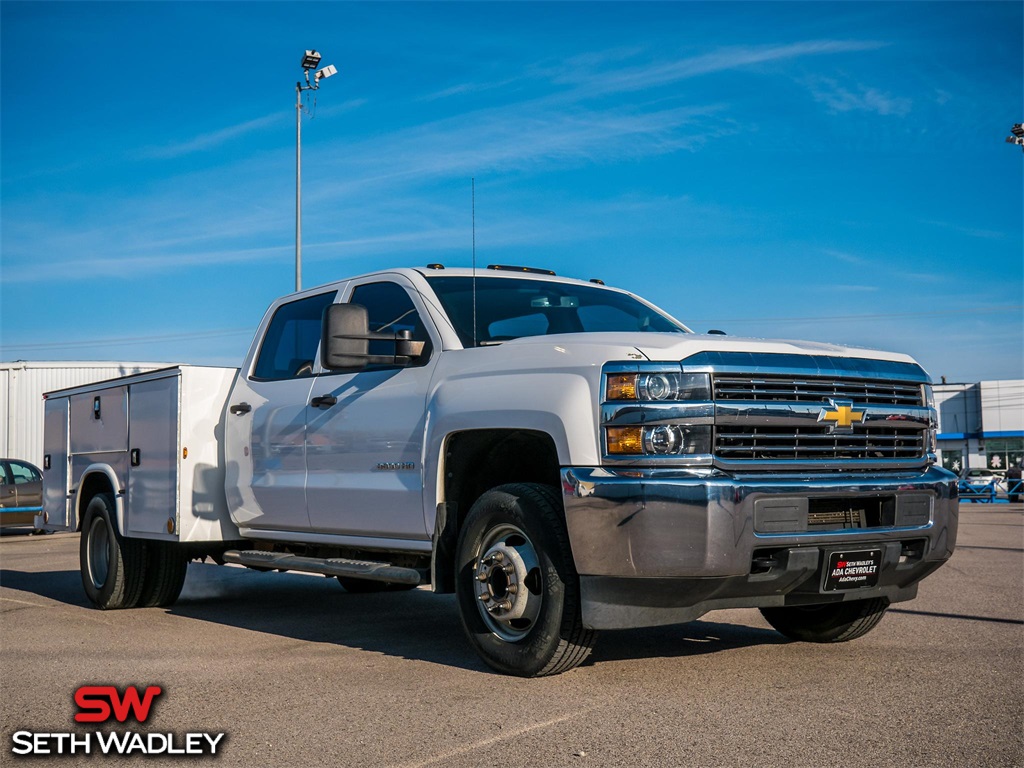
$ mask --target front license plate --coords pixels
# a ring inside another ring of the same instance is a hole
[[[881,549],[834,552],[829,554],[828,565],[824,580],[823,591],[841,591],[876,586],[881,565]]]

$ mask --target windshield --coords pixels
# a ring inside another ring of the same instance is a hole
[[[651,307],[624,293],[600,288],[542,280],[478,277],[476,281],[476,341],[478,345],[494,344],[521,337],[570,333],[603,332],[644,332],[687,333],[686,329]],[[473,347],[473,277],[432,276],[427,279],[449,317],[464,347]]]

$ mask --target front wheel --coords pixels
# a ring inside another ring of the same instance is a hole
[[[588,657],[596,634],[582,624],[579,586],[561,510],[561,502],[557,489],[537,484],[510,484],[488,491],[473,505],[461,530],[458,543],[456,591],[463,625],[471,644],[488,665],[501,672],[526,677],[536,677],[560,673],[576,667]]]
[[[833,643],[849,641],[865,635],[880,622],[890,603],[887,598],[870,599],[812,606],[774,607],[760,609],[763,616],[772,627],[790,639],[807,642],[822,643]]]
[[[138,604],[142,592],[147,553],[143,542],[121,536],[116,527],[114,498],[109,494],[98,494],[89,501],[84,515],[80,544],[80,564],[83,586],[87,596],[100,609],[132,608]]]

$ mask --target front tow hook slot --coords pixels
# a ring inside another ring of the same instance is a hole
[[[751,565],[751,574],[765,573],[781,565],[780,561],[773,557],[764,556],[753,558]]]

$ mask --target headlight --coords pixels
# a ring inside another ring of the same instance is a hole
[[[608,456],[680,456],[711,453],[712,428],[707,426],[657,425],[655,426],[638,426],[606,427]]]
[[[710,375],[702,373],[646,372],[642,373],[617,373],[608,375],[605,396],[606,401],[631,401],[654,402],[677,401],[704,401],[710,399]]]
[[[680,365],[662,362],[640,363],[608,363],[604,370],[600,417],[605,462],[630,465],[645,464],[652,466],[711,466],[714,412],[710,373],[683,372]]]

